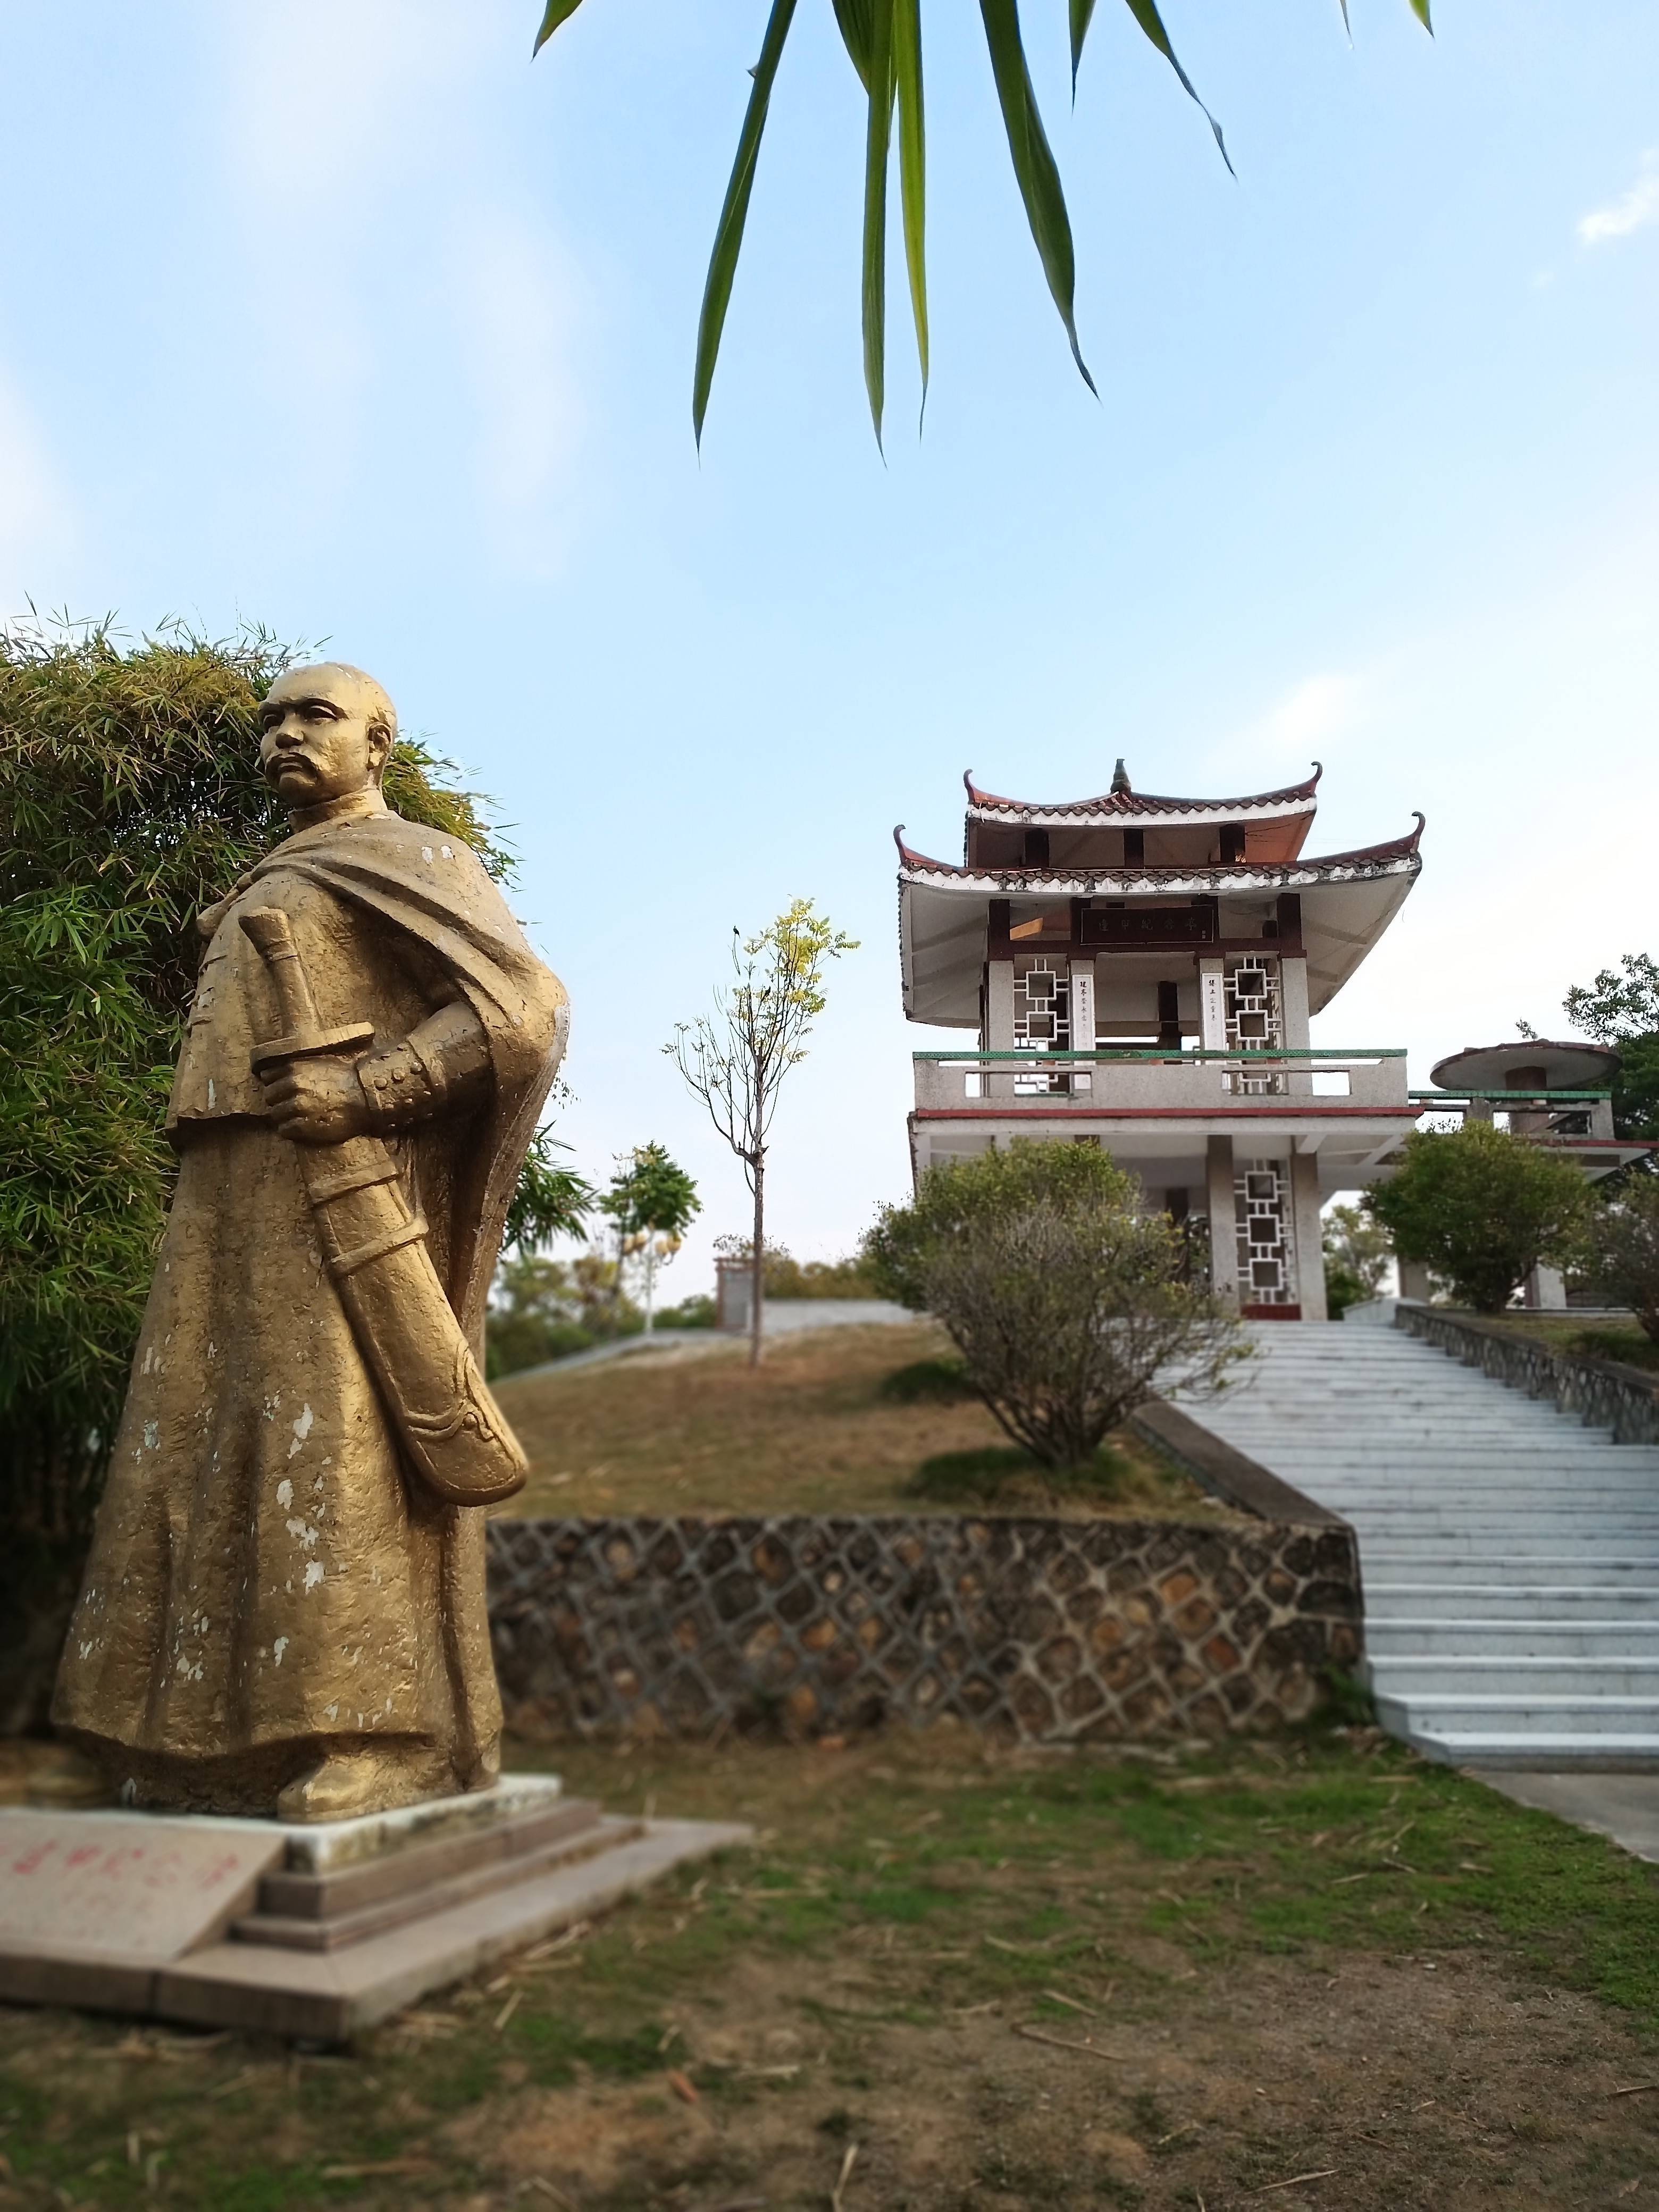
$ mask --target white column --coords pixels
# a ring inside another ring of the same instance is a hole
[[[988,963],[987,997],[987,1048],[996,1052],[1013,1049],[1013,1019],[1014,972],[1012,960],[993,960]]]
[[[1232,1138],[1225,1134],[1210,1135],[1206,1148],[1206,1203],[1210,1225],[1212,1291],[1218,1299],[1236,1307],[1238,1299],[1237,1203]]]
[[[1224,1050],[1227,1046],[1224,988],[1224,963],[1220,957],[1200,957],[1198,963],[1200,1044],[1205,1050]]]
[[[1562,1272],[1540,1263],[1527,1277],[1523,1290],[1523,1300],[1527,1308],[1548,1310],[1565,1310],[1567,1304],[1565,1279]]]
[[[1326,1321],[1328,1317],[1323,1270],[1322,1227],[1317,1156],[1313,1153],[1296,1151],[1291,1158],[1291,1188],[1298,1302],[1304,1321]]]
[[[1014,971],[1012,960],[992,960],[988,963],[986,1006],[987,1023],[986,1049],[994,1052],[1012,1052],[1014,1045],[1013,1024]],[[984,1098],[1008,1098],[1013,1096],[1013,1073],[1006,1065],[1001,1070],[987,1069],[982,1091]]]
[[[1307,1048],[1310,1042],[1307,962],[1305,957],[1295,956],[1280,958],[1279,971],[1284,1044],[1290,1048]]]
[[[1307,962],[1304,956],[1283,957],[1279,963],[1283,1043],[1289,1049],[1307,1049],[1310,1044]],[[1313,1089],[1312,1073],[1304,1068],[1298,1072],[1292,1068],[1286,1088],[1291,1096],[1311,1096]]]
[[[1096,1046],[1095,963],[1092,958],[1072,961],[1069,970],[1070,1017],[1072,1049],[1092,1053]],[[1093,1070],[1087,1066],[1073,1063],[1072,1073],[1073,1091],[1092,1091]]]

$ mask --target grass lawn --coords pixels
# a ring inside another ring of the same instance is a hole
[[[1550,1351],[1613,1360],[1659,1371],[1659,1346],[1634,1323],[1587,1325],[1570,1314],[1507,1314],[1492,1317],[1504,1328],[1542,1340]]]
[[[758,1370],[747,1365],[746,1346],[726,1340],[626,1357],[576,1370],[504,1377],[492,1387],[532,1462],[528,1487],[500,1510],[507,1516],[871,1511],[986,1507],[983,1477],[965,1468],[957,1490],[934,1469],[919,1484],[918,1471],[929,1459],[996,1450],[1008,1441],[978,1401],[893,1391],[895,1377],[949,1354],[948,1339],[932,1322],[911,1326],[844,1326],[775,1340]],[[1207,1519],[1222,1512],[1188,1479],[1132,1437],[1121,1432],[1110,1440],[1119,1472],[1109,1496],[1085,1495],[1069,1485],[1056,1492],[1034,1473],[1000,1483],[996,1502],[1003,1510],[1073,1512],[1116,1511]]]
[[[289,2212],[311,2207],[577,2208],[577,2212],[1043,2212],[1076,2206],[1395,2212],[1617,2206],[1659,2199],[1659,1878],[1654,1869],[1366,1734],[1177,1753],[1061,1758],[994,1752],[963,1730],[943,1729],[839,1750],[771,1745],[566,1753],[567,1781],[618,1808],[746,1816],[759,1839],[562,1943],[544,1944],[333,2055],[22,2009],[0,2009],[0,2204],[28,2208],[188,2206],[212,2212]]]

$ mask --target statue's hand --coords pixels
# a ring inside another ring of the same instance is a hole
[[[313,1145],[335,1144],[365,1130],[370,1125],[368,1101],[354,1066],[326,1059],[303,1059],[278,1065],[262,1077],[267,1114],[282,1133],[295,1142]]]

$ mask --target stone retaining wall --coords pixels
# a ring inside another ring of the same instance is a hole
[[[1003,1736],[1051,1743],[1271,1729],[1306,1717],[1318,1704],[1326,1668],[1352,1666],[1361,1650],[1358,1551],[1346,1525],[1323,1516],[1308,1524],[935,1516],[497,1520],[489,1525],[490,1605],[498,1669],[511,1727],[543,1736],[703,1735],[764,1729],[812,1735],[951,1716]]]
[[[1401,1299],[1395,1309],[1395,1326],[1532,1397],[1551,1399],[1560,1411],[1577,1413],[1586,1425],[1609,1429],[1616,1443],[1659,1443],[1659,1385],[1650,1372],[1627,1364],[1557,1351],[1537,1338],[1463,1312],[1449,1312]]]

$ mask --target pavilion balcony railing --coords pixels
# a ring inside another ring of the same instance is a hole
[[[1492,1120],[1499,1113],[1508,1117],[1510,1128],[1516,1133],[1540,1137],[1588,1137],[1610,1140],[1615,1136],[1611,1089],[1568,1089],[1521,1091],[1506,1088],[1412,1091],[1408,1097],[1427,1114],[1440,1112],[1468,1119]]]
[[[1019,1109],[1041,1100],[1058,1111],[1075,1109],[1138,1110],[1222,1109],[1241,1099],[1271,1097],[1306,1103],[1316,1112],[1321,1102],[1399,1109],[1408,1103],[1405,1048],[1337,1051],[1302,1048],[1172,1048],[1123,1047],[1091,1052],[1042,1049],[918,1053],[914,1055],[916,1109],[922,1112],[989,1104]]]

